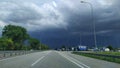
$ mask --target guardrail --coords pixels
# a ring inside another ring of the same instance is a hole
[[[11,57],[15,56],[28,54],[36,52],[40,52],[38,51],[0,51],[0,59]]]
[[[120,59],[120,56],[112,55],[99,54],[93,53],[81,52],[77,52],[75,53],[86,55],[91,55],[98,56],[107,57],[116,58]]]

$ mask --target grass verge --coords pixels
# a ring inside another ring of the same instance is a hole
[[[119,63],[120,65],[120,58],[114,58],[110,57],[100,56],[89,54],[84,53],[86,54],[78,52],[71,52],[74,54],[80,55],[93,58],[103,60],[112,62]]]
[[[97,52],[97,54],[102,54],[111,55],[120,56],[120,52]]]

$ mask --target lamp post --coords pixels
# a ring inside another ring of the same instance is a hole
[[[97,48],[97,44],[96,33],[96,28],[94,20],[93,7],[93,6],[90,2],[82,1],[81,2],[81,3],[85,3],[89,5],[90,5],[91,10],[91,14],[93,26],[94,36],[94,41],[95,49],[99,49]]]

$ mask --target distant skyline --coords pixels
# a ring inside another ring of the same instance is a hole
[[[81,0],[37,0],[0,0],[0,28],[1,26],[0,33],[1,31],[4,26],[9,24],[18,25],[26,28],[31,36],[37,38],[42,42],[48,45],[52,48],[62,47],[61,46],[61,45],[74,46],[76,46],[80,44],[80,34],[81,36],[82,45],[86,45],[90,47],[94,47],[93,34],[93,24],[91,20],[91,9],[89,5],[87,4],[80,3]],[[120,47],[120,4],[120,0],[84,0],[82,1],[90,2],[93,6],[94,16],[94,20],[96,27],[97,39],[97,43],[98,47],[110,45],[112,45],[115,47]]]

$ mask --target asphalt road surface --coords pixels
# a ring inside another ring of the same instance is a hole
[[[0,60],[0,68],[120,68],[120,64],[109,62],[101,60],[99,60],[95,59],[82,56],[71,54],[70,52],[66,52],[52,51],[45,51],[41,52],[38,52],[25,55],[19,56],[14,57]]]

